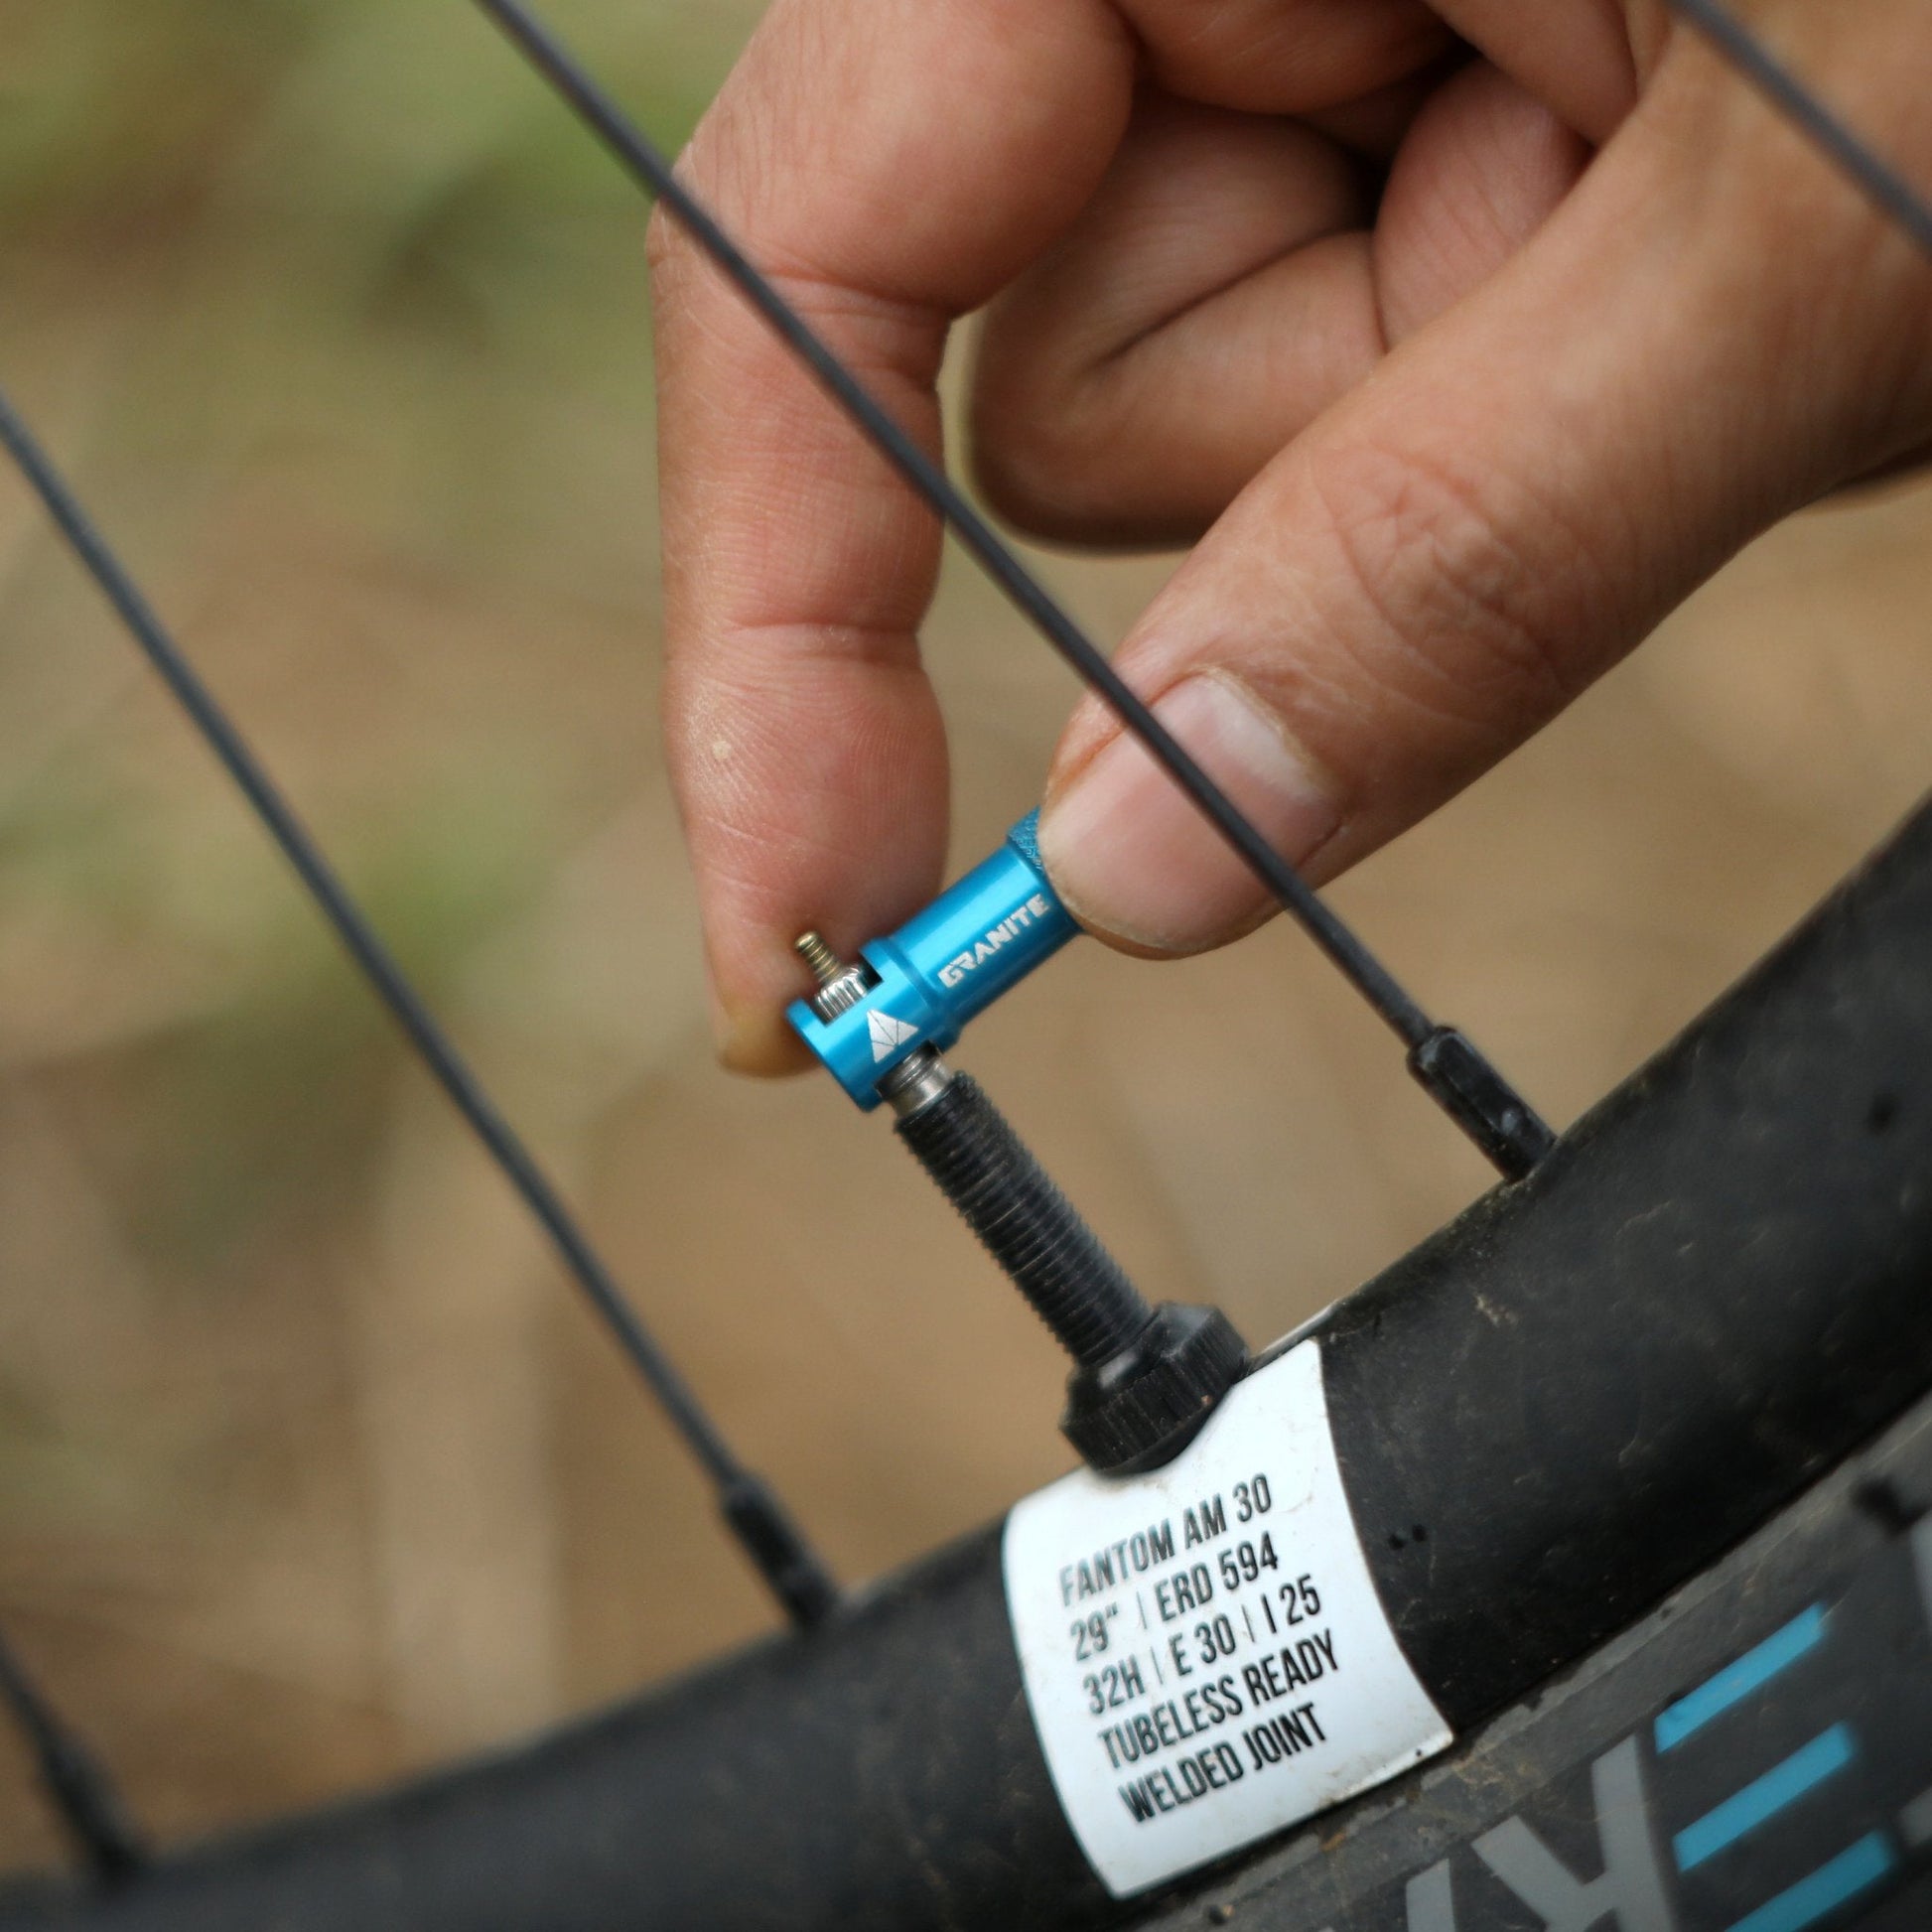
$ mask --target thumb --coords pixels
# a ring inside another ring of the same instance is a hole
[[[1270,464],[1211,531],[1139,623],[1118,661],[1121,672],[1284,855],[1325,880],[1423,816],[1548,721],[1740,545],[1785,512],[1923,442],[1932,426],[1932,274],[1829,167],[1693,42],[1677,42],[1643,101],[1551,220],[1501,273],[1403,345]],[[1090,699],[1067,729],[1047,786],[1039,843],[1059,890],[1084,923],[1132,951],[1180,954],[1237,937],[1272,909],[1252,876],[1137,745]]]

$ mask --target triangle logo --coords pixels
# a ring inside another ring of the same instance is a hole
[[[916,1029],[883,1012],[874,1012],[869,1017],[869,1034],[875,1063],[888,1059],[904,1041],[915,1038]]]

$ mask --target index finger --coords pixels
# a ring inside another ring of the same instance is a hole
[[[843,952],[897,922],[936,886],[946,839],[944,736],[914,641],[937,576],[939,529],[926,511],[682,235],[661,217],[653,228],[667,643],[666,720],[671,768],[693,856],[724,1057],[749,1070],[777,1071],[799,1057],[780,1015],[800,983],[788,940],[814,924]],[[949,322],[987,299],[1047,245],[1093,193],[1124,130],[1141,55],[1167,38],[1185,49],[1190,88],[1223,58],[1231,80],[1252,94],[1260,45],[1284,65],[1285,85],[1313,95],[1377,83],[1419,57],[1417,0],[1242,0],[1213,10],[1217,33],[1202,33],[1197,0],[1132,0],[1133,25],[1102,0],[778,0],[694,142],[683,168],[727,227],[900,421],[936,453],[940,431],[933,387]]]

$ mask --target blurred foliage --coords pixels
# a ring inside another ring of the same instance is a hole
[[[169,380],[122,433],[154,436],[174,463],[196,455],[181,436],[241,441],[270,414],[280,439],[312,438],[337,450],[339,483],[385,532],[434,535],[469,553],[516,540],[518,508],[535,509],[529,551],[581,569],[572,516],[543,517],[540,493],[572,466],[599,472],[600,453],[578,454],[587,378],[595,373],[640,463],[648,447],[648,337],[641,268],[643,200],[467,0],[241,0],[214,8],[180,0],[15,3],[0,36],[0,248],[86,243],[110,275],[116,253],[161,263],[151,324]],[[742,0],[589,0],[559,11],[560,24],[668,149],[682,146],[754,10]]]
[[[647,668],[654,618],[649,343],[639,196],[467,0],[13,0],[0,6],[0,259],[9,273],[5,381],[20,396],[414,978],[501,1086],[504,1060],[569,1031],[524,976],[506,1015],[476,1012],[479,962],[523,947],[563,862],[658,773],[650,749]],[[36,1538],[81,1554],[80,1624],[113,1611],[119,1575],[149,1538],[205,1537],[243,1492],[251,1538],[321,1494],[323,1539],[353,1530],[320,1575],[363,1604],[316,1627],[367,1650],[366,1530],[351,1471],[367,1452],[335,1363],[412,1148],[454,1141],[389,1025],[247,814],[22,501],[13,498],[0,565],[0,1607],[65,1587]],[[736,0],[583,0],[556,19],[669,148],[686,139],[757,8]],[[246,1634],[245,1589],[176,1549],[163,1589]],[[285,1605],[267,1656],[319,1640]],[[300,1776],[332,1777],[328,1743],[311,1737]],[[239,1795],[250,1779],[214,1769],[211,1788]]]
[[[207,195],[231,196],[260,209],[353,231],[355,248],[375,259],[410,249],[464,204],[518,221],[592,200],[609,205],[632,194],[465,0],[235,0],[215,8],[190,0],[65,0],[58,6],[13,3],[0,22],[7,108],[0,120],[0,216],[8,231],[99,220],[131,226],[163,219]],[[559,10],[558,19],[667,147],[681,146],[724,70],[751,9],[732,0],[599,0]]]
[[[0,896],[11,934],[33,934],[38,956],[17,963],[19,975],[79,972],[94,989],[145,978],[151,990],[176,984],[183,996],[91,1062],[90,1084],[106,1089],[91,1141],[131,1239],[153,1268],[218,1292],[220,1265],[252,1237],[294,1212],[311,1221],[342,1213],[371,1181],[371,1137],[389,1100],[387,1076],[399,1047],[392,1029],[289,875],[257,849],[245,822],[184,838],[182,825],[139,810],[129,789],[98,768],[57,768],[0,814]],[[330,842],[378,930],[433,1006],[456,997],[465,965],[536,897],[555,834],[549,803],[516,768],[467,760],[457,769],[404,771],[400,796],[344,822]],[[156,1135],[155,1118],[179,1122],[180,1131]]]
[[[269,573],[306,524],[321,523],[329,545],[364,538],[378,569],[467,572],[499,589],[522,578],[648,611],[649,356],[638,195],[466,0],[59,0],[0,13],[0,256],[52,252],[82,278],[62,300],[112,312],[129,344],[106,376],[105,474],[89,481],[149,545],[135,559],[168,583],[194,549],[213,549],[216,578]],[[113,747],[90,735],[0,793],[0,896],[18,929],[54,926],[88,957],[153,958],[157,937],[206,966],[242,957],[218,1016],[183,1020],[148,1068],[220,1147],[243,1139],[273,1091],[307,1092],[318,1125],[370,1016],[334,962],[332,943],[290,889],[232,891],[252,831],[151,805],[145,775],[115,774]],[[409,964],[435,987],[533,890],[530,856],[558,827],[544,784],[573,785],[569,758],[550,759],[515,726],[495,735],[490,655],[480,650],[447,734],[416,734],[405,759],[377,758],[373,786],[331,839]],[[682,143],[724,71],[752,7],[711,0],[591,0],[557,17],[668,148]],[[341,550],[321,570],[298,560],[273,621],[285,633],[312,635],[336,621],[327,580]],[[149,1191],[178,1200],[184,1225],[206,1227],[212,1186],[172,1171]],[[266,495],[268,528],[221,554],[237,496]],[[331,669],[301,649],[289,664],[299,680]]]

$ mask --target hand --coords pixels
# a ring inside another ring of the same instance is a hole
[[[1024,530],[1087,545],[1195,545],[1120,652],[1122,672],[1285,854],[1325,880],[1431,810],[1546,722],[1743,542],[1783,514],[1855,479],[1903,466],[1932,440],[1932,272],[1830,167],[1653,0],[777,0],[685,159],[690,179],[762,266],[930,448],[940,439],[933,384],[950,323],[989,304],[973,397],[974,459],[991,502]],[[788,941],[813,922],[842,950],[895,925],[936,888],[947,826],[944,733],[914,643],[938,567],[934,522],[671,225],[654,225],[672,767],[697,871],[723,1055],[753,1071],[796,1063],[780,1009],[802,984]],[[1041,846],[1068,904],[1103,938],[1154,955],[1202,949],[1246,931],[1268,910],[1250,875],[1091,700],[1075,711],[1048,777]],[[1777,48],[1919,181],[1932,184],[1932,126],[1923,118],[1924,13],[1916,0],[1763,0],[1751,15]]]

